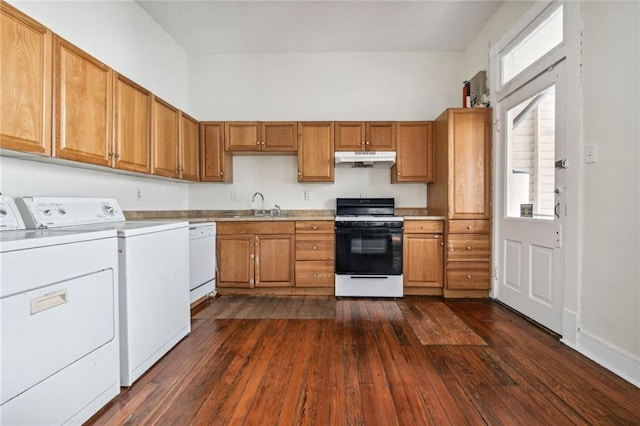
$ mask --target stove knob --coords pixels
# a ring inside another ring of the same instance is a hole
[[[58,213],[62,216],[66,215],[67,213],[67,211],[63,208],[59,208],[58,211]]]
[[[9,213],[6,212],[8,211],[4,209],[0,209],[0,216],[5,216]]]
[[[42,210],[43,215],[46,216],[50,216],[52,212],[52,210],[50,209],[44,209],[46,210]]]

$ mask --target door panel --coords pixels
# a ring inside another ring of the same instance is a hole
[[[498,103],[497,111],[501,128],[500,158],[502,201],[499,205],[497,240],[499,249],[498,284],[497,294],[498,299],[551,330],[560,333],[562,328],[563,286],[562,272],[563,255],[562,244],[557,242],[556,230],[563,226],[563,214],[553,215],[555,205],[560,210],[560,195],[564,192],[562,172],[554,168],[555,159],[562,158],[565,140],[563,132],[564,104],[564,66],[561,62],[552,70],[536,78]]]

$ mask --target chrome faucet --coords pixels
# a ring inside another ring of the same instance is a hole
[[[262,203],[261,204],[261,209],[259,214],[258,211],[254,209],[254,215],[259,215],[257,214],[264,215],[264,197],[262,193],[261,192],[257,192],[253,194],[251,201],[252,205],[255,200],[256,196],[260,195]]]

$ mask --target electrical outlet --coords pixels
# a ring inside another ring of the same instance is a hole
[[[311,195],[311,191],[306,191],[308,190],[304,191],[304,199],[307,200],[311,200],[312,196]]]
[[[230,194],[231,201],[236,201],[238,200],[238,196],[237,191],[233,190]]]
[[[141,200],[142,198],[142,193],[141,188],[136,188],[136,200]]]
[[[585,147],[585,163],[596,163],[597,159],[597,145],[595,144],[587,144]]]
[[[367,193],[360,193],[360,198],[367,198]]]

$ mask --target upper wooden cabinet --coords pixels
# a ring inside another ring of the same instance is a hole
[[[110,167],[112,159],[112,132],[113,82],[112,69],[61,38],[54,36],[54,89],[55,153],[56,157]]]
[[[271,152],[295,152],[297,148],[297,135],[295,122],[225,122],[225,150],[233,152],[250,151],[258,152],[262,151]]]
[[[179,177],[186,180],[195,181],[199,180],[199,122],[181,111],[180,116],[180,128],[179,151]]]
[[[449,109],[443,112],[434,123],[435,168],[434,183],[429,186],[427,202],[430,213],[445,216],[450,219],[489,219],[490,215],[491,137],[491,110],[483,108],[469,108],[465,109]]]
[[[224,122],[202,122],[200,125],[200,180],[207,182],[232,182],[232,155],[224,151]]]
[[[179,134],[179,111],[169,104],[154,96],[153,101],[152,153],[153,153],[152,169],[152,173],[160,176],[171,177],[175,178],[179,177],[179,158],[178,154]]]
[[[112,152],[114,168],[146,173],[151,173],[151,125],[152,93],[146,90],[118,73],[114,73],[114,144]]]
[[[334,127],[333,122],[300,122],[298,125],[298,182],[334,182]]]
[[[51,96],[52,74],[52,33],[46,28],[4,2],[0,2],[0,148],[47,155],[51,155]]]
[[[391,151],[395,150],[396,131],[396,122],[335,122],[335,151]]]
[[[432,122],[424,121],[418,122],[397,122],[397,130],[396,163],[391,170],[391,176],[392,182],[433,182],[433,153],[432,130]]]

